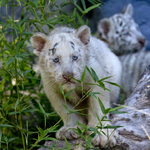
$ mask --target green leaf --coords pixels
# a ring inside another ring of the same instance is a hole
[[[6,127],[14,127],[14,126],[6,124],[0,124],[0,128],[4,127],[8,128]]]
[[[39,78],[32,77],[28,76],[24,76],[24,77],[29,79],[40,80]]]
[[[123,111],[110,111],[110,113],[119,114],[127,113],[129,112]]]
[[[66,145],[68,150],[72,149],[71,148],[70,144],[69,143],[65,137],[65,139]]]
[[[61,84],[59,82],[59,87],[61,91],[62,95],[64,95],[64,92]]]
[[[96,81],[100,80],[99,79],[95,71],[91,68],[92,74],[95,80]]]
[[[8,67],[11,63],[15,61],[15,59],[16,58],[12,57],[8,59],[6,63],[6,67]]]
[[[115,111],[122,108],[127,107],[127,105],[122,105],[124,106],[120,106],[118,107],[112,108],[110,112],[113,111]]]
[[[93,9],[94,9],[100,6],[100,2],[99,4],[94,5],[86,9],[83,13],[84,14],[85,14],[92,10]]]
[[[103,78],[97,81],[100,82],[101,82],[114,76],[109,76],[104,78]]]
[[[37,128],[41,134],[45,131],[42,130],[42,128],[38,127]]]
[[[46,137],[44,138],[43,139],[43,140],[50,141],[59,141],[57,139],[50,137]]]
[[[88,131],[92,131],[96,134],[97,134],[101,135],[99,131],[95,128],[94,127],[90,127],[89,126]]]
[[[11,138],[7,141],[9,142],[13,141],[19,137],[15,137],[17,138]]]
[[[45,116],[46,114],[46,113],[44,109],[43,108],[40,103],[38,103],[41,111]]]
[[[86,68],[85,66],[84,71],[81,78],[81,82],[83,82],[85,78],[86,72]]]
[[[18,4],[21,6],[20,0],[17,0]]]
[[[97,113],[98,112],[94,112],[96,113],[96,116],[101,127],[103,126],[102,122]]]
[[[108,126],[110,125],[103,127],[103,129],[116,129],[124,126]]]
[[[29,0],[29,5],[33,6],[31,8],[33,7],[34,9],[36,7],[34,3],[30,1]],[[28,4],[28,3],[27,2],[27,4]],[[35,12],[34,11],[34,13],[35,13]]]
[[[30,70],[26,70],[23,74],[24,75],[32,71],[34,69],[28,69]]]
[[[82,7],[79,7],[75,2],[74,4],[82,14],[84,11],[80,8]]]
[[[39,1],[40,0],[35,0],[33,2],[35,5],[36,7],[37,5]]]
[[[87,126],[77,121],[76,120],[77,125],[81,127],[82,128],[86,128]]]
[[[108,114],[111,110],[111,108],[107,108],[106,110],[105,108],[105,114]]]
[[[67,113],[70,113],[70,111],[66,105],[62,104],[63,106],[67,111]]]
[[[86,10],[85,0],[81,0],[82,5],[84,10]]]
[[[23,110],[22,113],[29,112],[34,112],[39,110],[37,109],[26,109],[28,110]],[[46,114],[47,114],[47,113],[46,112]]]
[[[81,81],[74,78],[72,76],[68,75],[69,77],[80,83],[81,83]]]
[[[14,109],[16,110],[17,107],[19,103],[19,102],[18,98],[15,104]]]
[[[22,54],[18,54],[17,57],[26,56],[30,56],[34,54],[23,53]]]
[[[89,73],[95,82],[99,81],[99,79],[95,71],[91,68],[91,71],[87,66],[87,69]]]
[[[87,95],[92,96],[96,99],[98,98],[94,95],[98,94],[102,94],[98,92],[92,92]]]
[[[3,43],[6,48],[9,52],[12,52],[12,46],[11,48],[7,42],[3,40]]]
[[[102,113],[105,114],[105,108],[103,104],[100,99],[99,97],[98,100],[98,101],[101,108]]]
[[[14,112],[10,112],[9,115],[19,114],[19,112],[17,111],[12,111]]]
[[[103,81],[106,82],[115,86],[119,87],[123,89],[124,88],[116,83],[107,81]]]
[[[71,93],[72,93],[74,89],[71,90],[65,94],[66,99]]]

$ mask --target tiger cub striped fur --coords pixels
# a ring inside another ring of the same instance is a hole
[[[150,52],[148,51],[140,51],[142,52],[134,53],[126,55],[119,56],[119,58],[122,63],[122,70],[123,70],[122,74],[121,85],[125,88],[121,91],[126,95],[126,97],[130,96],[130,95],[134,89],[134,88],[136,85],[141,75],[145,69],[150,63]]]
[[[135,22],[132,16],[133,12],[133,8],[131,4],[128,4],[125,8],[122,13],[116,14],[109,18],[105,18],[99,21],[98,26],[97,32],[95,36],[100,39],[106,42],[112,50],[118,56],[121,61],[122,65],[122,75],[121,84],[124,88],[123,93],[128,97],[132,92],[134,88],[146,66],[150,65],[150,52],[148,52],[144,51],[146,42],[145,38],[139,29],[138,25]]]

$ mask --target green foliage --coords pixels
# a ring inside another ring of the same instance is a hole
[[[83,16],[93,9],[101,5],[101,0],[88,0],[91,2],[91,6],[87,8],[86,5],[85,0],[81,0],[83,8],[78,5],[76,0],[63,0],[59,6],[58,4],[58,0],[44,1],[46,0],[15,0],[0,0],[0,7],[6,8],[6,16],[0,15],[0,149],[6,150],[16,150],[20,149],[27,150],[37,149],[37,147],[42,147],[44,140],[55,140],[54,135],[58,128],[58,124],[62,125],[61,119],[57,115],[55,111],[51,108],[51,104],[42,91],[42,86],[40,80],[40,76],[33,69],[35,57],[31,51],[30,38],[33,32],[42,32],[46,34],[50,31],[57,25],[65,25],[76,28],[84,24],[89,24],[83,20]],[[76,123],[83,128],[72,129],[83,138],[86,140],[86,148],[91,147],[91,140],[98,131],[97,129],[85,126],[80,123]],[[96,83],[94,86],[99,86],[107,90],[102,79],[99,79],[93,69],[85,68],[81,81],[76,80],[81,83],[81,91],[83,84],[84,78],[87,70],[91,75]],[[105,109],[103,105],[99,100],[100,105],[103,110],[104,116],[110,112],[117,112],[117,109]],[[60,92],[66,100],[72,92],[72,90],[65,94],[60,84]],[[20,19],[16,21],[14,16],[17,9],[20,9]],[[68,114],[73,113],[77,113],[81,114],[81,110],[70,110],[64,105],[68,112]],[[91,93],[84,93],[86,98],[93,95],[96,99],[96,94],[100,94],[99,92]],[[93,133],[88,137],[83,136],[83,132],[92,131]],[[65,11],[66,7],[72,7],[73,11],[68,13]],[[71,148],[67,140],[66,139],[67,150]],[[105,118],[98,118],[100,122],[107,119]],[[11,15],[7,14],[9,9],[11,9]],[[55,149],[56,145],[55,143],[51,149]],[[115,83],[109,83],[116,85]]]

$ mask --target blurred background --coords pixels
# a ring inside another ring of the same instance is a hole
[[[88,18],[89,22],[89,25],[93,33],[95,33],[97,29],[97,24],[99,20],[105,17],[109,17],[117,13],[120,13],[128,3],[131,3],[133,7],[133,17],[135,21],[139,26],[142,32],[146,38],[147,42],[146,47],[147,50],[150,50],[150,0],[100,0],[104,3],[101,5],[101,9],[97,8],[91,11],[87,14],[86,14],[85,18]],[[0,13],[2,16],[9,15],[11,15],[11,7],[9,7],[9,3],[8,1],[7,15],[6,13],[6,8],[2,6],[1,8],[0,6]],[[16,20],[20,19],[21,14],[22,10],[21,7],[14,7],[15,13],[15,17],[14,19]],[[69,11],[73,11],[73,6],[69,5],[69,8],[67,5],[66,10]],[[92,4],[88,1],[84,1],[86,2],[86,6],[90,6]],[[78,2],[81,6],[81,0],[78,0]],[[61,0],[57,3],[62,3],[62,1]],[[0,15],[0,19],[3,20],[1,17]]]
[[[88,13],[87,16],[89,19],[89,25],[92,31],[92,32],[96,32],[97,28],[97,24],[99,20],[106,17],[110,17],[115,14],[117,13],[121,13],[124,8],[125,8],[128,3],[131,3],[133,7],[133,17],[135,21],[139,26],[141,31],[146,38],[147,42],[146,46],[146,50],[150,50],[150,0],[102,0],[103,4],[100,9],[97,8]],[[89,5],[91,4],[87,2],[87,5]]]

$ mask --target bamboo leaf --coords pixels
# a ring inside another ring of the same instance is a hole
[[[79,7],[75,2],[74,5],[78,8],[81,13],[83,13],[84,12],[81,7]]]
[[[72,93],[74,89],[71,90],[65,94],[66,99],[71,93]]]
[[[61,91],[62,95],[64,95],[64,92],[61,84],[59,82],[59,87]]]
[[[3,40],[3,43],[6,48],[9,52],[12,52],[12,49],[7,42]]]
[[[107,129],[116,129],[124,126],[109,126],[109,125],[102,128]]]
[[[6,63],[6,67],[8,67],[11,63],[15,61],[15,57],[12,57],[8,59]]]
[[[101,108],[102,113],[105,114],[105,108],[103,104],[100,99],[99,97],[98,100],[98,101]]]
[[[119,87],[123,89],[124,88],[116,83],[107,81],[103,81],[106,82],[115,86]]]
[[[6,127],[14,127],[14,126],[6,124],[0,124],[0,128],[4,127],[8,128]]]
[[[84,10],[86,10],[85,0],[81,0],[82,5]]]
[[[70,144],[69,143],[65,137],[65,139],[66,145],[68,150],[72,149],[71,148]]]
[[[46,114],[46,113],[41,104],[39,103],[38,103],[41,111],[45,116]]]
[[[116,114],[120,114],[127,113],[129,112],[123,111],[110,111],[110,113]]]
[[[17,107],[19,103],[19,102],[18,98],[15,104],[14,109],[16,110]]]
[[[92,10],[93,9],[94,9],[100,6],[101,3],[94,5],[90,7],[85,10],[84,10],[83,14],[85,14]]]
[[[7,141],[9,142],[13,141],[19,137],[15,137],[17,138],[11,138]]]
[[[39,0],[34,0],[33,2],[35,5],[36,7],[38,4]]]
[[[24,75],[32,71],[34,69],[28,69],[30,70],[26,70],[23,74]]]
[[[86,72],[86,68],[85,66],[84,71],[81,78],[81,82],[83,82],[85,78]]]

